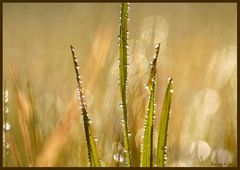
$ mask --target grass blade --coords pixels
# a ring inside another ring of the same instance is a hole
[[[79,70],[80,67],[79,66],[77,58],[75,54],[75,49],[71,46],[70,46],[71,48],[73,59],[76,75],[78,89],[80,106],[83,118],[84,126],[85,133],[87,146],[88,150],[88,155],[89,163],[91,167],[100,167],[101,165],[97,149],[96,144],[94,139],[94,135],[92,129],[90,125],[90,119],[88,118],[87,107],[85,101],[82,87],[82,83]]]
[[[124,143],[126,154],[126,163],[129,168],[131,165],[131,161],[129,135],[130,134],[128,124],[127,105],[126,99],[127,81],[127,70],[128,46],[127,42],[128,38],[128,32],[127,28],[128,18],[128,3],[122,3],[121,6],[120,28],[119,45],[119,60],[120,88],[121,98],[122,102],[120,105],[122,108],[123,131],[124,139]]]
[[[155,96],[154,98],[156,79],[156,69],[158,53],[159,53],[160,44],[158,44],[155,49],[156,49],[156,52],[154,56],[153,60],[151,64],[151,68],[150,77],[147,86],[148,90],[150,94],[149,102],[146,114],[145,116],[144,131],[143,141],[141,151],[141,167],[151,167],[152,165],[152,152],[153,134],[153,124],[154,116],[155,108],[154,110],[155,103],[154,105]]]
[[[168,85],[166,91],[163,105],[162,110],[160,121],[159,130],[157,154],[157,160],[156,162],[158,167],[164,167],[166,163],[167,157],[167,134],[169,118],[171,102],[171,98],[173,90],[172,85],[173,81],[172,78],[169,78]]]

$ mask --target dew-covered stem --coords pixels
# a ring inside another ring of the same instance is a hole
[[[119,46],[119,65],[120,85],[120,89],[121,99],[122,103],[120,105],[122,109],[123,130],[124,140],[124,145],[126,153],[126,163],[129,168],[131,165],[130,145],[129,138],[129,133],[130,133],[128,125],[127,105],[127,99],[126,95],[127,91],[127,69],[128,65],[127,61],[128,55],[128,43],[127,45],[128,37],[128,27],[127,29],[128,21],[128,12],[129,4],[127,3],[122,3],[121,5],[120,24]]]
[[[173,82],[172,78],[169,78],[164,100],[163,104],[162,109],[160,120],[158,139],[157,156],[157,160],[156,162],[158,167],[164,167],[166,163],[167,159],[167,135],[169,119],[170,114],[171,100],[173,90],[172,86]]]
[[[148,91],[150,95],[149,98],[149,102],[145,116],[144,128],[144,132],[143,141],[141,149],[141,162],[140,166],[143,167],[152,167],[153,160],[152,157],[153,135],[153,126],[155,107],[155,99],[154,92],[155,94],[156,75],[156,70],[158,53],[159,53],[160,44],[158,44],[155,48],[156,51],[154,55],[152,63],[150,64],[151,68],[149,80],[147,86]]]
[[[76,74],[77,83],[78,93],[78,97],[83,118],[84,127],[86,139],[87,147],[88,151],[88,155],[89,163],[91,167],[100,167],[101,165],[97,149],[95,141],[95,138],[90,124],[90,120],[88,116],[86,103],[85,102],[85,98],[82,87],[82,83],[79,69],[80,69],[77,58],[75,54],[75,49],[71,46],[70,45],[71,49],[73,58],[74,66]]]
[[[9,124],[8,116],[9,112],[8,101],[9,97],[8,99],[8,91],[9,90],[5,89],[3,91],[2,101],[3,105],[3,120],[2,118],[3,126],[2,132],[3,138],[3,143],[2,147],[3,151],[3,167],[7,167],[8,165],[8,161],[9,149],[10,145],[8,139],[8,131],[10,130],[11,126],[10,122]]]

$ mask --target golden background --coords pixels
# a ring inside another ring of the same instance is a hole
[[[79,110],[72,111],[73,115],[65,110],[70,103],[76,102],[76,86],[75,75],[70,48],[70,44],[75,47],[79,63],[85,91],[89,114],[95,134],[98,139],[97,144],[103,166],[125,166],[124,162],[114,160],[116,141],[120,140],[120,151],[123,144],[121,133],[121,111],[118,105],[120,101],[118,81],[118,44],[120,3],[3,3],[3,77],[9,93],[9,120],[11,127],[12,138],[10,147],[9,166],[88,166],[85,139],[82,120]],[[144,87],[149,75],[149,64],[152,58],[155,44],[161,42],[157,71],[156,111],[155,130],[157,134],[159,118],[168,77],[174,77],[174,89],[168,137],[168,159],[167,166],[224,166],[231,165],[236,166],[237,130],[237,87],[236,82],[237,70],[237,4],[231,3],[131,3],[129,14],[129,66],[128,73],[129,122],[131,129],[131,146],[134,166],[139,166],[141,136],[148,95]],[[21,105],[36,112],[37,118],[36,128],[40,131],[39,144],[39,150],[35,151],[29,144],[20,117],[28,117],[25,112],[21,112]],[[26,96],[28,85],[32,88],[35,105],[30,104]],[[15,142],[18,151],[12,151]],[[15,86],[21,86],[20,90],[16,90]],[[71,116],[67,114],[74,116],[71,120],[66,120]],[[17,154],[21,163],[17,163]],[[33,155],[33,161],[28,155]]]

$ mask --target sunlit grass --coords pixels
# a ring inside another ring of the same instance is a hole
[[[107,23],[106,19],[82,22],[81,18],[74,18],[81,20],[79,25],[72,24],[84,33],[84,37],[77,35],[75,30],[55,41],[56,47],[43,41],[46,45],[36,48],[25,44],[22,50],[31,49],[31,53],[22,56],[20,52],[15,48],[15,40],[11,45],[11,51],[16,50],[17,60],[12,60],[14,53],[4,53],[4,70],[3,75],[6,80],[3,91],[3,137],[3,166],[55,166],[80,167],[100,165],[104,167],[109,167],[141,166],[141,154],[146,153],[145,166],[235,166],[237,161],[236,136],[237,129],[236,116],[236,86],[236,50],[235,46],[220,38],[225,32],[208,34],[208,29],[203,31],[200,26],[198,31],[187,33],[183,31],[192,25],[186,25],[175,34],[174,19],[169,18],[162,13],[160,17],[148,11],[137,12],[139,5],[133,4],[129,25],[126,15],[128,5],[125,3],[119,24],[125,34],[120,34],[119,48],[117,41],[119,30],[118,19],[119,13],[112,17],[114,22]],[[76,79],[80,74],[76,74],[73,69],[81,67],[81,78],[83,82],[85,101],[89,115],[82,122],[81,111],[78,102],[78,88],[76,88]],[[155,74],[156,84],[154,93],[149,93],[144,86],[152,75],[150,62],[154,53],[154,45],[160,42],[161,46],[158,56],[158,61]],[[151,118],[156,117],[150,129],[150,138],[144,152],[141,152],[141,144],[145,142],[144,123],[146,109],[154,113]],[[73,66],[68,46],[72,42],[76,48],[79,64]],[[82,28],[92,22],[97,25],[95,32]],[[169,76],[174,76],[174,94],[171,100],[171,81],[167,82]],[[89,135],[89,128],[88,124],[91,116],[91,127],[95,135]],[[138,17],[146,18],[139,29]],[[179,15],[179,22],[186,24],[183,16]],[[153,105],[149,110],[148,99],[149,95]],[[53,30],[51,34],[55,35],[56,28],[48,23]],[[51,53],[47,55],[42,52],[49,48]],[[94,144],[97,149],[97,155],[93,152]],[[117,8],[111,11],[121,10],[119,3]],[[221,41],[225,42],[224,46],[216,43]],[[69,23],[65,21],[66,28],[62,32],[66,31]],[[6,88],[8,93],[8,100],[5,100],[6,96]],[[129,29],[131,40],[127,37]],[[64,45],[57,46],[62,40]],[[9,48],[6,43],[4,52]],[[4,28],[5,32],[13,30]],[[81,39],[81,44],[75,39]],[[25,38],[20,40],[25,43]],[[159,7],[165,5],[159,3]],[[76,11],[73,7],[70,11]],[[40,37],[37,41],[42,42]],[[35,40],[31,39],[33,45]],[[131,16],[137,20],[132,20]],[[118,81],[120,77],[120,87]]]

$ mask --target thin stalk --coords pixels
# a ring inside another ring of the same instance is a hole
[[[160,47],[160,44],[158,44],[155,48],[156,51],[151,64],[150,63],[151,68],[150,77],[147,86],[148,92],[150,93],[149,102],[146,114],[145,113],[144,132],[143,141],[141,149],[141,162],[140,166],[143,167],[152,167],[153,159],[152,160],[153,150],[153,125],[155,114],[154,116],[155,110],[155,97],[154,95],[155,91],[156,77],[156,73],[157,59]]]
[[[173,82],[172,78],[169,78],[164,100],[162,108],[162,113],[161,113],[159,129],[158,141],[157,156],[157,160],[156,162],[158,167],[165,167],[165,166],[167,159],[167,135],[169,120],[170,113],[171,101],[173,90],[172,86]]]
[[[85,98],[82,87],[82,83],[79,69],[80,69],[77,58],[75,54],[75,49],[71,46],[70,46],[71,48],[76,75],[77,82],[79,102],[81,111],[82,112],[84,127],[85,132],[86,140],[88,151],[88,155],[89,163],[91,167],[100,167],[101,165],[97,149],[95,141],[95,139],[90,123],[91,121],[88,116],[86,103],[85,102]]]
[[[127,3],[122,3],[121,6],[120,28],[119,45],[119,62],[120,88],[121,99],[122,103],[120,105],[122,109],[122,115],[123,129],[124,141],[124,145],[125,149],[124,150],[126,154],[126,164],[129,168],[131,166],[131,162],[130,145],[129,139],[130,133],[128,125],[127,103],[127,99],[126,95],[127,91],[127,69],[128,65],[127,61],[128,55],[128,43],[127,45],[128,37],[128,32],[127,28],[128,20],[128,12],[129,4]]]

